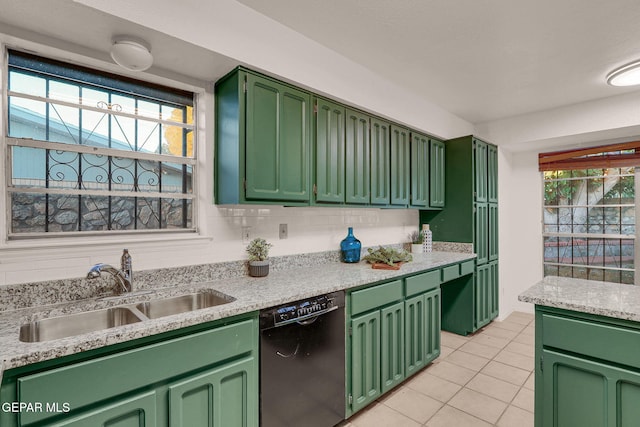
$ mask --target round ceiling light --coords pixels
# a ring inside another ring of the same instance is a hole
[[[113,60],[119,65],[131,71],[143,71],[149,68],[153,62],[153,57],[150,51],[150,45],[143,40],[133,37],[127,36],[123,36],[114,39],[110,54]]]
[[[614,86],[629,86],[636,85],[640,84],[640,59],[633,62],[618,68],[609,73],[606,78],[608,84]]]

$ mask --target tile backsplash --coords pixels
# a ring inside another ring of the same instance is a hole
[[[101,262],[118,265],[122,248],[127,247],[133,258],[135,272],[166,267],[179,267],[245,260],[247,256],[245,250],[248,242],[243,237],[243,229],[248,226],[250,238],[261,237],[274,244],[269,255],[275,257],[338,250],[340,241],[346,236],[348,226],[354,227],[354,233],[364,246],[375,246],[381,244],[397,244],[407,241],[407,234],[418,227],[418,210],[408,209],[348,208],[334,207],[290,207],[263,205],[213,205],[207,200],[200,202],[199,234],[195,236],[181,235],[177,238],[162,240],[143,236],[136,237],[124,236],[120,239],[104,239],[96,238],[75,244],[73,237],[58,239],[60,246],[51,244],[51,240],[43,239],[42,245],[32,242],[10,242],[0,246],[0,286],[6,285],[83,277],[91,265]],[[279,224],[287,224],[288,239],[279,239]]]

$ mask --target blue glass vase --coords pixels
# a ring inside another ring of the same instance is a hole
[[[340,245],[341,253],[341,261],[347,263],[356,263],[360,261],[361,247],[361,243],[353,234],[353,228],[348,226],[348,233],[345,239],[341,241]]]

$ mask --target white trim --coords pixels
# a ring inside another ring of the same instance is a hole
[[[171,163],[175,163],[195,166],[197,162],[194,157],[181,157],[169,155],[137,151],[129,151],[117,149],[82,145],[53,142],[28,138],[5,137],[6,145],[11,146],[45,149],[106,156],[118,158],[123,158]]]
[[[587,233],[574,233],[546,232],[542,233],[543,238],[546,237],[574,238],[600,239],[613,240],[633,240],[637,237],[635,235],[613,234]]]
[[[111,109],[106,109],[98,107],[94,107],[86,104],[69,102],[56,99],[31,95],[12,91],[8,91],[7,96],[26,99],[50,104],[54,104],[74,108],[81,110],[87,110],[111,115],[118,116],[168,125],[193,130],[195,125],[176,121],[161,119],[156,119],[148,116],[123,112]]]

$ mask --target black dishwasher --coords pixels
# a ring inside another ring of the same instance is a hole
[[[340,291],[290,303],[261,311],[260,316],[260,417],[261,427],[331,427],[342,421],[345,415],[345,329],[344,292]]]

